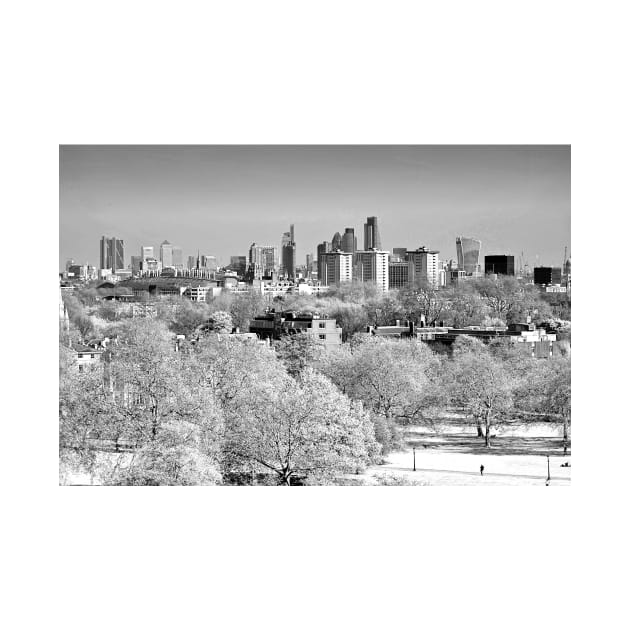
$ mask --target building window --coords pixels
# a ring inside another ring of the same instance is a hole
[[[83,353],[78,353],[78,357],[79,359],[83,358],[84,354],[83,356]]]
[[[326,335],[324,334],[319,334],[319,339],[325,340],[326,339]]]
[[[95,354],[90,354],[90,358],[93,359],[95,358]]]
[[[320,322],[319,324],[319,328],[325,328],[326,326],[325,322]]]

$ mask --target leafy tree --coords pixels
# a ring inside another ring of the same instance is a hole
[[[322,375],[307,368],[298,384],[287,375],[276,374],[264,382],[252,383],[245,406],[241,406],[238,414],[228,414],[226,437],[226,455],[232,466],[240,463],[246,468],[253,466],[259,471],[271,471],[281,485],[291,485],[299,477],[310,483],[328,483],[338,475],[362,469],[379,454],[369,416],[357,405],[348,400]]]
[[[300,376],[308,366],[312,366],[322,357],[324,350],[324,346],[321,340],[305,332],[300,332],[296,334],[283,336],[281,340],[276,341],[273,345],[279,358],[282,362],[291,376],[296,377]]]
[[[502,416],[511,410],[513,402],[513,393],[515,385],[510,371],[506,370],[503,361],[497,357],[481,342],[475,339],[462,339],[456,341],[454,345],[452,369],[450,377],[451,396],[453,401],[468,410],[477,424],[479,437],[484,437],[486,447],[491,446],[491,432]],[[483,425],[484,433],[479,425]]]

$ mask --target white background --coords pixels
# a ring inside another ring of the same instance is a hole
[[[542,2],[223,2],[127,2],[13,2],[2,17],[3,108],[4,366],[3,424],[4,628],[36,628],[519,628],[618,627],[622,625],[627,567],[627,408],[616,399],[626,387],[624,335],[628,196],[627,22],[620,3]],[[573,485],[569,488],[148,488],[57,488],[57,351],[58,145],[74,143],[240,143],[571,144],[574,319]]]

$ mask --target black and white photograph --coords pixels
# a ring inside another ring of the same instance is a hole
[[[410,0],[126,1],[34,1],[3,6],[3,280],[3,628],[80,630],[275,630],[286,625],[304,630],[557,630],[623,627],[628,519],[624,502],[627,461],[625,291],[628,179],[627,11],[621,2]]]
[[[386,485],[570,485],[571,474],[571,315],[570,146],[543,146],[69,146],[60,146],[60,237],[59,312],[60,334],[59,447],[60,483],[72,485]]]

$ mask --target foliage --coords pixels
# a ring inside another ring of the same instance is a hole
[[[301,375],[306,368],[313,365],[320,360],[325,350],[323,342],[317,338],[305,332],[298,332],[300,333],[285,336],[280,340],[274,342],[273,346],[279,358],[291,376],[296,377]]]
[[[337,475],[362,469],[379,454],[369,418],[360,405],[351,402],[344,396],[322,375],[307,368],[298,382],[277,371],[264,381],[251,382],[247,397],[241,399],[237,414],[227,411],[226,424],[226,461],[231,464],[273,473],[279,485],[291,485],[296,478],[311,484],[325,483]]]

